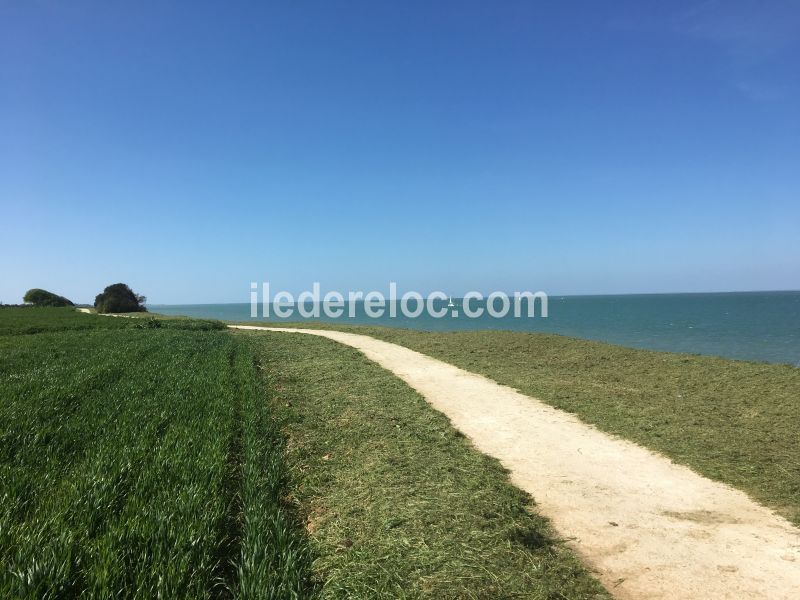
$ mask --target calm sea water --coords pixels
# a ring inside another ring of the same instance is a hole
[[[409,319],[398,313],[398,317],[367,318],[360,302],[356,306],[356,316],[333,319],[323,316],[316,321],[355,323],[438,331],[489,329],[555,333],[646,349],[714,355],[732,358],[800,365],[800,292],[749,292],[742,293],[623,295],[549,297],[549,318],[492,318],[487,315],[477,319],[450,316],[434,318],[425,312],[418,318]],[[250,319],[250,304],[149,305],[150,310],[165,314],[239,321],[282,321],[278,319]],[[462,304],[461,299],[453,299],[458,310]],[[305,320],[295,312],[292,321]]]

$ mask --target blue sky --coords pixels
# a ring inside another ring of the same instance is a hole
[[[254,279],[295,293],[320,280],[324,289],[382,289],[395,280],[402,290],[543,290],[553,294],[800,289],[800,5],[796,2],[460,2],[445,2],[0,2],[0,302],[18,302],[29,287],[43,287],[88,302],[107,284],[123,280],[155,303],[246,302]]]

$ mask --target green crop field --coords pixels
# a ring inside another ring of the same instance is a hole
[[[602,598],[606,592],[537,512],[534,501],[511,485],[498,462],[480,454],[412,389],[353,350],[321,338],[226,331],[220,322],[179,319],[102,317],[63,308],[1,308],[0,317],[0,598],[417,598]]]
[[[13,335],[32,334],[50,331],[72,331],[102,329],[122,329],[131,326],[126,320],[116,318],[110,319],[94,315],[82,314],[73,309],[28,307],[24,308],[12,307],[0,307],[0,336]]]
[[[81,315],[67,309],[1,309],[0,318],[0,396],[0,598],[221,597],[262,598],[300,597],[308,587],[309,557],[305,540],[283,501],[287,482],[280,433],[264,408],[262,393],[249,351],[213,323],[178,321],[168,324]]]

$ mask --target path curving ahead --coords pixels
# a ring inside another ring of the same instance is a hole
[[[709,599],[800,599],[800,530],[734,488],[712,481],[635,444],[601,432],[569,414],[485,378],[398,345],[362,335],[335,331],[248,326],[229,326],[238,329],[278,331],[322,336],[353,347],[418,391],[436,409],[448,416],[454,427],[469,437],[477,449],[500,460],[510,470],[511,482],[533,495],[539,510],[597,574],[608,590],[618,598]]]

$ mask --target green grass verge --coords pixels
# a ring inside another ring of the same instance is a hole
[[[800,438],[796,427],[800,420],[800,369],[789,366],[692,355],[641,350],[554,335],[491,331],[440,333],[378,327],[350,326],[339,327],[321,326],[360,333],[396,343],[488,377],[576,415],[600,429],[634,441],[662,453],[708,477],[733,485],[800,526]],[[320,325],[294,324],[305,327]]]
[[[316,557],[314,566],[324,598],[602,598],[607,594],[553,533],[525,494],[508,483],[507,474],[498,462],[479,453],[411,388],[352,349],[321,338],[262,332],[242,332],[235,334],[250,343],[273,394],[273,409],[285,416],[295,499],[304,515]]]
[[[0,398],[0,598],[299,598],[309,591],[310,556],[304,532],[287,505],[287,468],[284,462],[284,441],[263,400],[263,391],[249,349],[215,325],[178,321],[168,326],[80,314],[68,309],[26,309],[0,311]]]

